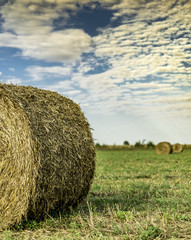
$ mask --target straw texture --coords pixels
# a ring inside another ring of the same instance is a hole
[[[161,142],[157,144],[155,148],[157,154],[168,154],[172,153],[172,145],[168,142]]]
[[[183,145],[182,145],[178,143],[177,143],[172,146],[173,148],[173,152],[175,153],[179,153],[183,152]]]
[[[95,149],[89,125],[79,106],[69,99],[62,96],[55,92],[47,91],[31,87],[0,84],[0,157],[0,220],[0,229],[7,227],[20,221],[23,216],[40,219],[53,210],[61,210],[70,206],[77,206],[86,196],[90,188],[93,178],[95,167]]]

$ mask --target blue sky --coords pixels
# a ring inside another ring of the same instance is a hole
[[[101,0],[97,1],[85,0],[3,0],[0,4],[0,82],[29,85],[58,92],[72,99],[80,105],[94,131],[93,135],[96,142],[103,144],[122,144],[126,139],[132,144],[139,140],[153,141],[155,143],[162,141],[177,142],[191,144],[191,6],[191,0],[117,0]]]

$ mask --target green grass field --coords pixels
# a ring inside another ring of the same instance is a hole
[[[21,224],[12,229],[0,233],[0,240],[21,240],[43,239],[48,240],[75,239],[134,239],[138,240],[163,239],[183,239],[187,240],[191,239],[191,150],[186,150],[182,153],[178,154],[162,155],[156,155],[154,150],[137,150],[115,151],[97,151],[97,164],[95,178],[92,187],[86,200],[77,209],[71,210],[70,216],[66,213],[61,213],[57,216],[50,216],[42,222],[30,221]]]

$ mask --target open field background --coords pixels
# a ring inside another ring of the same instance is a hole
[[[28,221],[16,226],[12,229],[0,233],[0,240],[21,240],[43,239],[47,240],[76,239],[134,239],[139,240],[162,239],[191,239],[191,149],[185,149],[183,153],[177,154],[161,155],[157,155],[154,150],[122,150],[118,151],[114,150],[97,150],[97,163],[95,179],[87,199],[82,203],[78,209],[72,210],[70,214],[66,213],[54,214],[38,224],[36,221]]]

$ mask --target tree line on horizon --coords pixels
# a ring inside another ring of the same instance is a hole
[[[129,143],[130,142],[126,140],[122,143],[124,144],[118,145],[114,144],[112,145],[102,144],[102,145],[98,143],[95,144],[96,149],[104,149],[102,150],[107,149],[105,150],[110,149],[117,149],[115,150],[120,149],[135,149],[133,148],[138,149],[155,149],[156,145],[151,141],[147,141],[146,143],[146,139],[142,139],[144,140],[140,140],[136,142],[134,143],[136,144],[132,145]],[[191,144],[182,144],[183,148],[186,149],[191,149]]]
[[[120,146],[120,147],[124,148],[123,147],[125,148],[126,147],[132,148],[130,147],[143,148],[155,148],[155,144],[151,141],[148,141],[147,144],[145,139],[141,140],[143,141],[140,140],[134,143],[136,144],[132,145],[128,142],[130,141],[125,140],[122,145],[115,145],[117,144],[110,145],[104,144],[102,145],[98,143],[95,144],[96,148],[104,148],[111,147],[115,148],[116,146],[116,148]]]

